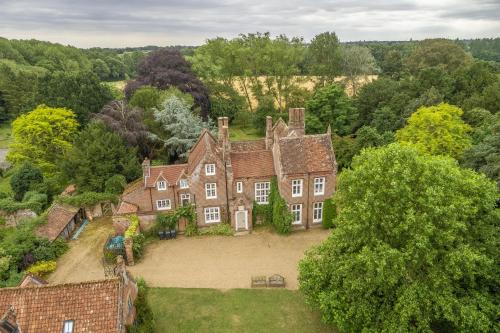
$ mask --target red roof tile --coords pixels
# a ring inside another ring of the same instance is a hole
[[[119,278],[106,279],[106,280],[56,285],[49,285],[30,287],[4,288],[0,290],[0,314],[6,313],[11,305],[14,309],[17,323],[23,333],[38,333],[61,332],[65,320],[74,320],[75,332],[121,332],[120,311],[120,283]]]
[[[37,230],[37,234],[42,237],[45,237],[52,241],[56,239],[76,214],[79,210],[79,208],[63,204],[58,204],[56,203],[50,208],[47,216],[47,220],[46,224],[40,226]]]
[[[120,215],[121,214],[129,214],[136,213],[138,210],[138,206],[134,204],[124,201],[122,201],[119,206],[118,211],[117,209],[116,214]]]
[[[177,181],[182,172],[187,168],[187,164],[171,164],[173,165],[159,166],[152,166],[150,170],[150,177],[147,178],[146,185],[148,187],[155,187],[156,180],[162,177],[164,179],[171,185],[174,185]]]
[[[320,135],[311,135],[295,137],[287,137],[279,139],[279,144],[282,170],[284,174],[298,174],[310,172],[331,172],[335,169],[334,162],[334,157],[330,135],[324,134]]]
[[[275,174],[272,151],[268,150],[263,150],[259,151],[251,151],[247,152],[231,153],[230,157],[233,170],[234,178],[259,177],[271,177]]]

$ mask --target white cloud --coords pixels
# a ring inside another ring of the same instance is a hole
[[[373,1],[325,0],[307,1],[257,0],[249,1],[235,0],[209,1],[197,0],[146,0],[142,1],[122,0],[96,0],[76,1],[54,0],[24,0],[10,1],[0,0],[0,35],[9,38],[35,38],[83,47],[97,46],[108,47],[151,45],[170,45],[175,44],[196,45],[216,36],[233,37],[241,33],[270,31],[273,35],[284,33],[290,36],[303,36],[306,40],[323,31],[336,31],[342,41],[361,40],[403,40],[436,37],[461,38],[499,37],[500,29],[500,2],[493,0],[468,1],[464,0],[383,0]]]

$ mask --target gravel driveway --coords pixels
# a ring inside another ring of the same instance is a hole
[[[258,275],[268,276],[277,273],[285,277],[288,289],[297,289],[297,266],[305,251],[312,246],[321,242],[328,236],[329,231],[321,229],[295,232],[288,236],[280,236],[264,230],[241,236],[205,236],[188,238],[183,236],[173,240],[155,241],[147,246],[142,259],[134,266],[128,268],[134,277],[143,277],[150,286],[159,287],[208,288],[226,289],[250,287],[251,276]],[[58,269],[47,279],[52,283],[77,282],[105,278],[101,262],[103,244],[112,230],[111,221],[90,222],[77,241],[70,241],[70,250],[58,260]]]
[[[183,237],[173,240],[158,241],[148,246],[142,260],[134,266],[128,268],[134,276],[142,277],[153,287],[215,288],[220,289],[243,288],[249,288],[251,276],[260,275],[268,276],[277,273],[285,277],[288,289],[298,289],[297,266],[305,251],[312,246],[321,242],[328,236],[329,231],[321,229],[312,230],[295,232],[288,236],[281,236],[267,232],[255,232],[249,235],[229,237],[215,236],[209,236],[190,238]]]

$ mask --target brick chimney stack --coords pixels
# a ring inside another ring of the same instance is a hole
[[[229,131],[229,121],[228,117],[219,117],[218,120],[218,145],[222,148],[223,148],[224,152],[228,154],[230,150]]]
[[[150,168],[151,164],[150,160],[146,157],[142,163],[142,169],[143,173],[144,185],[146,185],[147,179],[149,176],[150,178]]]
[[[291,131],[295,131],[295,133],[299,136],[303,136],[305,133],[305,109],[303,108],[290,108],[289,111],[289,117],[288,126]]]
[[[273,140],[273,133],[272,129],[273,125],[273,121],[271,116],[267,116],[266,119],[266,141],[265,139],[266,149],[268,150],[272,148]]]

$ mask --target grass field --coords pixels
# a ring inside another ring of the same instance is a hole
[[[156,332],[174,332],[178,333],[189,332],[215,332],[219,333],[246,332],[300,333],[333,332],[337,331],[321,322],[319,313],[312,311],[305,303],[301,294],[297,291],[285,290],[234,289],[227,291],[207,289],[155,288],[151,288],[148,295],[149,302],[154,312],[156,324]]]
[[[255,128],[250,126],[248,127],[244,127],[240,125],[236,125],[232,126],[230,124],[229,131],[230,139],[235,141],[246,140],[253,140],[258,139],[263,137]]]
[[[4,124],[0,125],[0,149],[7,148],[12,140],[11,133],[11,128],[10,123],[6,123],[8,124]]]

